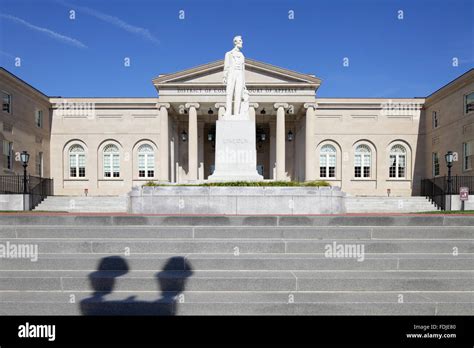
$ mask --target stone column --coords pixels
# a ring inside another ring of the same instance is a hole
[[[286,162],[285,151],[286,142],[285,125],[285,111],[288,107],[288,103],[275,103],[273,107],[277,110],[276,123],[276,180],[286,180],[285,160]]]
[[[164,181],[170,181],[169,170],[169,129],[168,110],[170,107],[170,103],[157,103],[157,108],[159,109],[160,117],[160,146],[158,150],[160,155],[159,180]]]
[[[251,121],[255,122],[256,120],[256,110],[259,106],[259,104],[257,103],[249,103],[249,117]]]
[[[270,160],[269,167],[269,173],[270,179],[275,180],[276,178],[276,135],[275,137],[276,130],[276,126],[275,121],[270,121],[269,124],[269,137],[268,135],[269,141]]]
[[[222,120],[223,115],[224,117],[225,111],[225,103],[216,103],[215,106],[217,110],[218,108],[218,120]]]
[[[198,122],[198,180],[203,182],[204,178],[204,147],[205,143],[203,143],[207,140],[207,136],[204,133],[204,122],[199,121],[201,122]]]
[[[186,103],[185,106],[188,110],[188,120],[189,124],[188,129],[188,144],[189,148],[188,153],[188,180],[193,181],[197,181],[198,176],[198,135],[197,114],[197,110],[199,107],[199,103]]]
[[[314,146],[314,126],[315,110],[317,107],[317,103],[305,103],[304,108],[306,109],[305,128],[305,181],[309,181],[316,180],[315,169],[315,158],[316,152]]]

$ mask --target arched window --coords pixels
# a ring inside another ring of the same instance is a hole
[[[335,147],[329,144],[325,144],[327,145],[322,146],[320,152],[320,178],[335,178],[336,174],[336,151]]]
[[[406,148],[401,145],[396,144],[392,147],[390,151],[390,157],[389,178],[405,178],[406,172]]]
[[[103,154],[103,163],[104,177],[120,177],[120,161],[119,150],[117,146],[113,144],[110,144],[104,147]]]
[[[358,145],[355,151],[354,170],[354,176],[357,178],[370,178],[371,174],[371,149],[366,145]]]
[[[80,177],[85,177],[85,153],[84,148],[80,145],[72,145],[69,150],[69,170],[70,168],[69,174],[71,178]]]
[[[154,152],[151,146],[147,144],[142,144],[138,149],[138,169],[139,177],[144,177],[149,178],[154,177]]]

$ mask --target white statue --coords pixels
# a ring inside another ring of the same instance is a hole
[[[247,89],[245,88],[244,87],[243,93],[242,100],[240,108],[240,118],[248,120],[249,118],[249,94]]]
[[[226,117],[240,114],[241,101],[245,90],[246,90],[245,83],[245,58],[241,51],[240,51],[243,45],[243,41],[241,36],[237,36],[233,38],[234,48],[225,55],[223,84],[226,84],[226,111],[225,115]],[[234,107],[232,113],[232,101],[234,101]]]

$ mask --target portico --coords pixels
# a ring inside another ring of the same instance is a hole
[[[226,111],[225,88],[222,84],[224,61],[218,61],[174,74],[159,75],[153,82],[159,94],[160,118],[167,118],[166,122],[161,120],[162,144],[168,139],[169,156],[162,161],[164,170],[169,160],[168,170],[161,173],[160,180],[180,183],[205,181],[213,171],[215,158],[215,122],[223,118]],[[315,93],[321,81],[312,75],[303,74],[247,59],[245,79],[250,96],[249,115],[256,125],[257,161],[258,172],[267,180],[304,180],[305,161],[306,135],[306,113],[313,112],[316,106]]]

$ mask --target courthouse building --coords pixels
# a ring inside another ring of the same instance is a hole
[[[318,98],[317,93],[323,81],[313,75],[300,73],[246,58],[246,82],[250,95],[250,116],[256,123],[257,170],[267,180],[288,180],[297,181],[324,180],[352,195],[386,195],[389,188],[392,196],[418,195],[421,179],[447,174],[443,155],[450,149],[459,155],[452,172],[456,175],[474,175],[474,68],[427,97],[413,98]],[[225,87],[222,82],[224,61],[221,60],[179,72],[160,75],[152,80],[158,95],[152,98],[80,98],[48,97],[4,69],[0,69],[0,87],[2,102],[0,133],[3,157],[0,166],[1,175],[22,173],[22,166],[15,158],[15,154],[24,150],[31,154],[30,174],[54,178],[54,195],[83,195],[86,188],[90,195],[115,195],[128,193],[133,186],[142,185],[150,181],[169,183],[204,183],[214,170],[216,121],[225,113]]]

